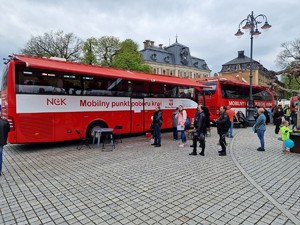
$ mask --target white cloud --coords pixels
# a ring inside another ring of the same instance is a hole
[[[261,13],[267,15],[269,22],[272,26],[271,30],[254,40],[254,51],[253,58],[259,61],[268,69],[276,69],[275,61],[278,53],[281,51],[280,44],[300,37],[300,31],[298,27],[300,2],[296,0],[287,0],[283,2],[278,0],[268,0],[255,3],[249,0],[242,1],[234,0],[221,1],[213,0],[200,1],[194,0],[181,1],[177,0],[155,0],[151,1],[139,0],[88,0],[84,1],[74,0],[54,0],[50,1],[28,0],[2,0],[0,6],[0,25],[1,29],[0,38],[0,53],[2,58],[12,53],[19,53],[31,36],[43,35],[45,32],[61,30],[65,32],[72,32],[80,38],[99,37],[106,35],[118,37],[121,41],[127,38],[133,39],[142,49],[144,40],[149,39],[155,41],[156,46],[161,43],[165,46],[174,43],[176,34],[180,43],[189,47],[193,56],[205,59],[213,74],[220,71],[222,65],[236,57],[239,50],[244,50],[246,55],[250,57],[250,36],[246,34],[239,40],[233,35],[237,30],[240,21],[244,19],[253,10],[256,15]],[[2,71],[3,63],[0,67]]]

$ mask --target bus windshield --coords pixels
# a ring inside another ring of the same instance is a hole
[[[247,87],[229,84],[221,84],[222,93],[222,97],[224,98],[235,99],[249,99],[249,95],[250,89],[247,85]],[[271,101],[272,99],[272,95],[268,92],[265,90],[258,88],[254,88],[252,89],[253,95],[253,99],[256,100],[264,100]]]
[[[216,91],[217,86],[217,82],[204,82],[203,85],[210,86],[209,88],[202,88],[204,89],[199,92],[201,94],[214,94]]]

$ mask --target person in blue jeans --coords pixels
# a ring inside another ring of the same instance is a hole
[[[265,151],[264,132],[265,134],[266,126],[266,118],[264,114],[264,110],[263,108],[259,108],[258,111],[258,117],[255,124],[254,123],[254,128],[257,132],[257,135],[260,141],[261,148],[260,146],[257,150],[258,151]]]
[[[162,111],[160,107],[161,106],[157,106],[156,105],[155,110],[153,117],[153,121],[154,137],[154,143],[151,145],[154,145],[154,147],[161,147],[161,127],[163,122]]]
[[[178,123],[177,128],[178,131],[181,132],[181,139],[182,143],[178,146],[181,147],[185,147],[187,145],[186,142],[185,128],[185,124],[187,117],[187,113],[184,109],[182,105],[179,105],[178,109],[178,113],[175,115],[175,119],[176,117]]]
[[[178,112],[178,107],[177,107],[172,114],[172,120],[173,134],[173,138],[174,140],[178,140],[178,134],[177,127],[178,121],[176,117],[175,117]]]
[[[3,147],[7,144],[7,140],[9,129],[10,131],[10,126],[8,121],[0,117],[0,176],[2,175],[2,171],[3,155]]]

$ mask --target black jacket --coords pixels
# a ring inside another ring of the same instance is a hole
[[[198,112],[197,119],[196,123],[194,124],[197,126],[195,126],[198,133],[201,133],[206,134],[206,117],[204,112],[202,111],[203,112]]]
[[[156,111],[155,110],[153,117],[153,124],[159,124],[161,126],[163,122],[162,111],[160,110]]]
[[[217,126],[218,134],[224,134],[228,132],[229,127],[228,125],[230,121],[229,118],[228,114],[225,112],[223,112],[217,120],[216,122]]]
[[[0,145],[3,146],[7,144],[7,141],[8,133],[10,130],[10,126],[8,121],[1,118],[0,119]]]

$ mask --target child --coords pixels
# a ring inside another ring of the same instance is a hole
[[[280,128],[283,144],[283,153],[285,154],[289,153],[290,149],[287,147],[286,146],[286,139],[287,141],[290,137],[290,133],[291,133],[294,131],[287,126],[289,126],[289,122],[288,121],[284,121],[282,124],[282,126]]]

